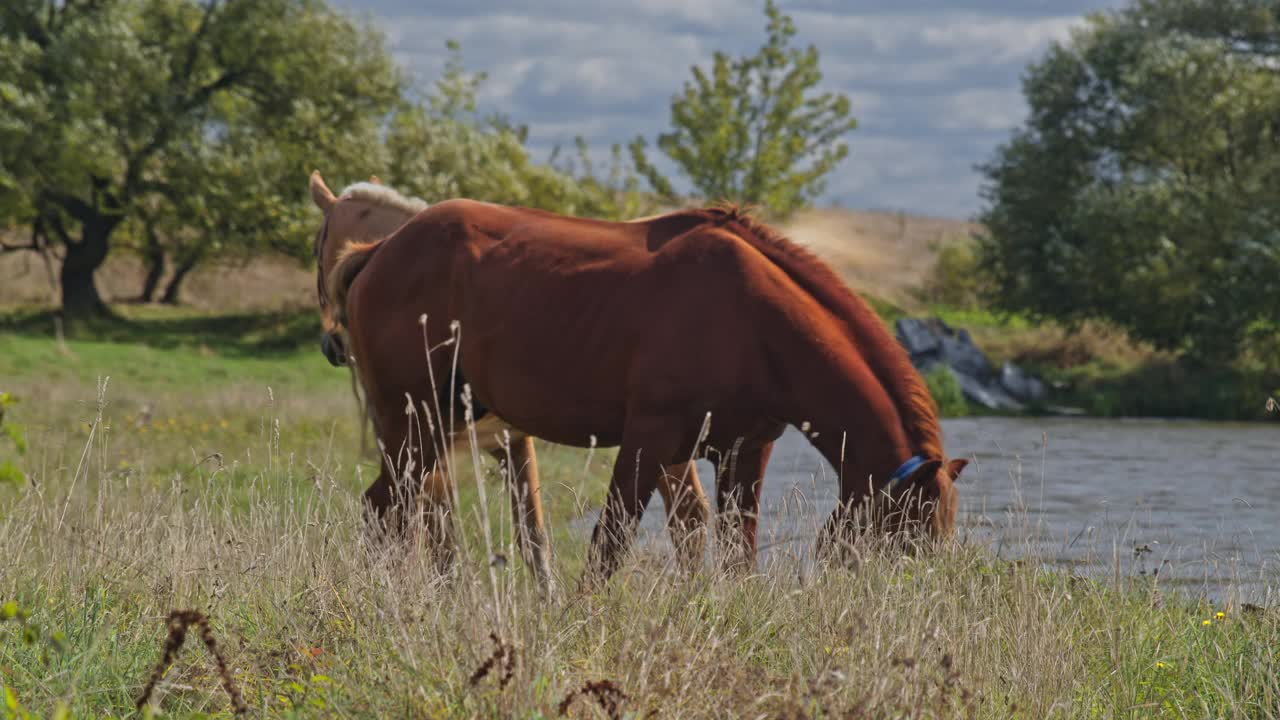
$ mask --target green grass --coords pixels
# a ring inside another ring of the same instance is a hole
[[[465,558],[448,578],[439,576],[425,547],[381,553],[363,541],[358,495],[377,468],[360,444],[347,375],[322,361],[301,315],[239,324],[196,318],[183,320],[206,330],[185,337],[162,317],[136,317],[60,347],[35,326],[0,335],[0,376],[18,401],[4,419],[24,428],[23,483],[0,485],[0,705],[0,716],[127,717],[159,657],[169,611],[192,607],[206,613],[238,687],[255,713],[273,717],[556,717],[562,700],[589,681],[610,680],[626,695],[621,708],[630,717],[1205,717],[1280,717],[1280,621],[1274,611],[1188,601],[1139,577],[1096,582],[999,560],[983,545],[958,544],[915,554],[865,542],[852,549],[855,566],[816,572],[785,564],[746,578],[707,571],[688,578],[671,567],[669,543],[645,549],[605,589],[575,591],[588,533],[578,518],[602,501],[612,455],[540,445],[540,463],[562,597],[543,599],[513,551],[509,514],[491,464],[459,472]],[[154,694],[151,707],[173,717],[224,715],[230,710],[213,664],[194,632]],[[494,648],[491,632],[511,651],[510,680],[503,669],[471,682]],[[589,696],[573,701],[569,717],[606,717]],[[511,564],[492,567],[482,546],[486,532]],[[478,481],[487,483],[489,524],[477,510]],[[101,398],[97,378],[112,377]]]
[[[214,315],[142,307],[123,308],[129,315],[77,329],[65,343],[53,342],[56,333],[53,316],[44,312],[13,313],[0,317],[0,377],[15,378],[30,374],[48,376],[57,381],[91,382],[106,373],[123,382],[139,381],[165,389],[212,383],[240,382],[304,388],[319,391],[335,389],[347,382],[345,372],[335,372],[318,352],[318,323],[314,313],[298,311],[273,313]]]

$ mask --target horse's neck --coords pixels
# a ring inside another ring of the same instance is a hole
[[[787,397],[784,401],[786,421],[803,429],[812,443],[845,481],[853,481],[858,488],[865,488],[868,476],[873,476],[877,487],[903,462],[917,452],[910,444],[899,409],[886,388],[850,343],[841,343],[835,352],[804,353],[800,352],[788,353],[792,360],[783,371],[786,376]]]

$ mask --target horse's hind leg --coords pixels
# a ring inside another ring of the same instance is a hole
[[[550,565],[550,545],[544,522],[544,517],[540,493],[540,480],[532,436],[525,436],[520,439],[511,441],[509,446],[493,450],[491,454],[507,467],[507,479],[512,505],[518,541],[525,563],[533,570],[540,586],[545,591],[554,593],[554,581]]]
[[[701,566],[705,552],[709,511],[709,505],[693,461],[666,467],[657,485],[667,511],[667,524],[681,569],[691,573]]]

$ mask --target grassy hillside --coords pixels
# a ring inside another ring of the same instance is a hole
[[[952,244],[965,242],[980,227],[970,222],[890,212],[815,208],[797,213],[782,229],[789,238],[813,251],[828,262],[849,284],[863,294],[913,312],[923,308],[919,292],[934,271],[938,250]]]

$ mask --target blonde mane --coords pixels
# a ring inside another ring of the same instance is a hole
[[[376,205],[396,209],[411,215],[415,215],[429,207],[429,203],[419,198],[406,197],[390,187],[385,185],[368,182],[358,182],[348,186],[340,193],[339,197],[361,200]]]

